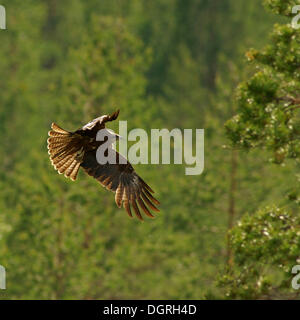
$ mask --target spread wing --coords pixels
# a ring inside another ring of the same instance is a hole
[[[48,152],[50,156],[51,163],[58,172],[65,175],[65,177],[70,178],[74,181],[76,180],[80,165],[83,160],[84,153],[91,148],[91,142],[96,136],[97,130],[105,127],[105,123],[111,121],[116,120],[119,114],[119,110],[118,110],[110,115],[105,115],[97,118],[88,123],[80,129],[74,132],[70,132],[63,129],[56,124],[52,122],[51,129],[48,133],[49,137],[47,141]]]
[[[140,209],[150,218],[154,218],[149,209],[158,212],[160,211],[155,205],[159,205],[159,201],[153,197],[152,193],[154,192],[137,174],[129,162],[126,164],[122,164],[118,163],[121,156],[118,152],[114,151],[116,154],[117,164],[106,164],[102,165],[97,162],[96,155],[96,151],[85,152],[83,161],[81,165],[86,172],[88,174],[96,179],[107,189],[115,192],[115,200],[118,207],[124,206],[129,216],[132,217],[132,209],[139,220],[143,220]]]
[[[65,177],[70,178],[75,181],[83,158],[85,146],[88,138],[76,133],[69,132],[61,128],[56,124],[52,122],[51,129],[48,133],[49,137],[47,141],[48,153],[50,156],[51,163],[58,172],[65,175]]]

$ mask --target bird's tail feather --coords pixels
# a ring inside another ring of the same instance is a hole
[[[81,164],[84,152],[83,153],[82,142],[79,136],[73,133],[67,131],[63,129],[53,122],[51,126],[52,130],[48,132],[49,137],[47,141],[48,145],[48,152],[50,156],[51,163],[58,172],[65,175],[65,177],[70,178],[74,181],[77,177],[78,172]]]

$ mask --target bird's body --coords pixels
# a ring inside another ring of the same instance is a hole
[[[111,149],[115,156],[116,160],[115,164],[108,163],[100,164],[96,158],[97,150],[105,141],[96,141],[98,131],[103,129],[117,137],[118,135],[112,133],[109,129],[105,129],[105,122],[117,120],[119,110],[111,115],[105,115],[95,119],[85,125],[81,128],[73,132],[66,131],[54,123],[52,123],[51,130],[48,134],[48,152],[50,156],[51,163],[58,172],[75,181],[80,167],[84,169],[87,174],[95,178],[105,187],[109,190],[115,192],[115,200],[118,207],[124,206],[129,216],[132,217],[131,207],[139,219],[143,220],[139,207],[148,216],[152,218],[154,217],[150,211],[149,208],[155,211],[160,211],[154,206],[160,203],[152,196],[153,190],[138,176],[130,163],[116,151]],[[120,161],[121,157],[123,161]]]

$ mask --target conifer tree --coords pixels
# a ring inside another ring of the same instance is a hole
[[[275,25],[271,35],[271,41],[265,49],[259,51],[253,49],[247,52],[247,58],[254,67],[255,73],[250,79],[239,86],[237,93],[237,113],[226,125],[227,133],[234,147],[248,150],[256,148],[263,148],[270,152],[272,162],[280,166],[277,172],[279,173],[283,166],[290,162],[295,163],[292,167],[294,178],[284,180],[289,200],[284,208],[277,206],[268,206],[259,210],[252,215],[246,214],[231,232],[231,241],[235,265],[222,278],[220,283],[226,287],[228,297],[235,298],[294,298],[298,295],[291,285],[292,276],[291,271],[293,266],[299,263],[299,214],[299,198],[300,122],[299,114],[300,106],[299,92],[300,82],[299,68],[300,64],[300,54],[299,29],[293,28],[289,18],[288,23]],[[278,0],[267,0],[266,4],[273,12],[291,18],[294,1]]]

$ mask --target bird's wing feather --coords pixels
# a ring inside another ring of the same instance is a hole
[[[48,152],[50,156],[51,163],[58,172],[65,175],[65,177],[72,179],[74,181],[76,180],[80,165],[83,160],[84,150],[84,140],[85,138],[75,133],[69,132],[61,128],[56,124],[52,122],[51,129],[48,133],[49,137],[47,141]]]
[[[96,155],[96,150],[85,153],[83,161],[81,164],[86,173],[98,180],[105,188],[115,193],[115,201],[118,207],[124,206],[129,216],[132,217],[132,208],[136,216],[141,220],[143,220],[140,209],[150,218],[154,218],[149,208],[159,213],[159,209],[155,205],[159,205],[159,201],[153,197],[152,193],[154,193],[152,189],[138,176],[129,162],[126,164],[120,164],[118,160],[121,156],[118,152],[114,151],[117,159],[116,164],[106,164],[102,165],[97,162]]]

